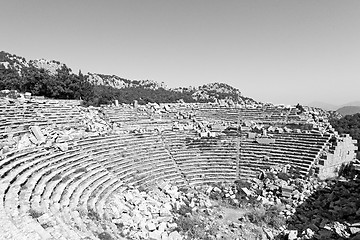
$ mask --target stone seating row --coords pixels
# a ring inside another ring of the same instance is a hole
[[[290,144],[289,140],[285,141],[280,141],[277,137],[275,144],[268,145],[264,144],[259,144],[249,141],[242,142],[241,147],[241,163],[246,165],[253,169],[264,169],[264,166],[268,165],[289,164],[298,168],[304,176],[309,173],[310,168],[326,145],[326,141],[330,137],[322,137],[318,138],[309,134],[308,139],[316,139],[313,141],[299,141],[296,139],[292,139]],[[292,136],[295,138],[296,134]]]
[[[196,137],[196,132],[192,131],[174,132],[168,131],[164,131],[163,136],[165,143],[174,159],[183,173],[189,181],[190,184],[202,182],[199,180],[204,178],[196,178],[197,175],[205,176],[206,175],[212,176],[210,181],[215,181],[217,175],[219,179],[224,179],[224,173],[228,180],[233,181],[236,177],[236,165],[235,161],[236,150],[233,142],[229,141],[227,146],[214,139],[201,140],[197,140],[193,142],[186,140],[188,139],[192,139]]]
[[[108,162],[103,162],[99,160],[106,155],[106,151],[95,149],[101,145],[108,147],[104,138],[99,138],[104,141],[97,145],[92,144],[84,145],[79,144],[82,148],[83,154],[92,150],[93,154],[86,156],[95,156],[97,160],[90,167],[89,159],[77,153],[77,149],[69,151],[65,153],[59,152],[53,153],[41,152],[42,155],[34,155],[39,153],[35,153],[26,160],[20,153],[5,159],[8,165],[2,168],[3,172],[7,172],[6,177],[13,183],[4,191],[7,209],[19,209],[17,216],[21,216],[31,209],[37,209],[46,213],[58,222],[58,226],[62,225],[60,220],[53,217],[54,211],[59,211],[63,208],[79,206],[71,199],[78,199],[79,203],[84,197],[83,204],[90,205],[95,208],[98,201],[92,199],[101,199],[102,195],[109,195],[109,192],[97,190],[101,195],[94,195],[95,189],[99,189],[100,184],[108,183],[113,185],[120,182],[116,177],[115,173],[109,171],[101,164],[110,164],[111,155]],[[53,227],[51,236],[61,235],[66,236],[70,239],[79,234],[70,229],[65,232],[60,232],[61,228],[57,228]],[[76,172],[76,168],[85,167],[93,175],[88,174],[88,179],[80,172]],[[77,183],[80,176],[85,178],[92,187],[82,185],[82,188]],[[168,166],[168,171],[174,178],[178,175],[173,166],[164,163],[163,166]],[[164,170],[159,168],[154,176],[156,180],[163,178]],[[85,191],[88,189],[94,189],[84,194],[77,191],[77,189],[81,189]],[[60,173],[61,173],[61,179],[51,180]],[[11,165],[11,172],[8,171]],[[122,145],[126,142],[122,140]],[[97,184],[93,184],[95,179]],[[73,217],[79,215],[75,213]],[[145,141],[139,142],[139,145]],[[108,174],[112,175],[111,179]],[[68,180],[63,181],[64,178]],[[77,220],[78,223],[82,221]]]
[[[99,232],[105,230],[87,217],[92,210],[102,215],[106,199],[125,183],[146,186],[150,183],[162,179],[167,179],[180,184],[184,183],[181,173],[185,175],[190,184],[198,184],[207,182],[232,181],[236,178],[236,138],[190,140],[197,136],[195,131],[183,132],[165,132],[161,135],[151,133],[98,136],[77,140],[73,148],[63,152],[42,150],[35,148],[9,153],[0,161],[1,187],[0,195],[3,218],[13,224],[10,228],[21,228],[24,235],[30,235],[35,239],[43,238],[48,239],[80,239],[84,237],[95,238],[92,232]],[[240,176],[255,174],[255,170],[262,167],[257,158],[270,152],[270,159],[274,158],[274,163],[285,160],[290,162],[311,160],[312,155],[317,152],[305,153],[306,146],[322,146],[314,141],[307,145],[301,141],[297,142],[304,145],[304,154],[296,154],[293,148],[288,149],[280,140],[272,152],[265,146],[253,143],[243,144],[240,153],[243,158],[240,164]],[[29,216],[29,210],[39,211],[47,216],[47,221],[42,222]],[[246,145],[250,151],[246,153]],[[288,152],[288,156],[283,155]]]

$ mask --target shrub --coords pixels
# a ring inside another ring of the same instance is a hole
[[[81,168],[80,168],[74,171],[74,173],[88,172],[87,171],[87,169],[83,167]]]
[[[98,234],[98,238],[101,240],[112,240],[113,239],[110,234],[106,232],[101,232],[103,233]]]
[[[192,211],[191,207],[190,207],[187,205],[181,205],[179,209],[174,211],[176,212],[174,213],[176,213],[182,216],[186,216],[187,213],[191,213]]]
[[[73,181],[75,182],[81,180],[83,178],[80,176],[76,176],[78,177],[75,177]]]
[[[45,229],[53,226],[49,223],[44,223],[40,225]]]
[[[271,206],[267,207],[261,206],[260,206],[253,208],[249,213],[245,214],[245,215],[249,221],[257,225],[262,226],[264,225],[269,227],[278,228],[284,225],[286,221],[286,220],[281,214],[280,216],[281,208],[278,206]]]
[[[69,176],[64,176],[66,177],[63,177],[61,181],[64,182],[65,182],[71,179],[70,178]]]
[[[56,181],[61,179],[61,174],[58,174],[56,175],[49,180],[51,181]]]
[[[188,239],[210,239],[208,235],[209,235],[205,229],[205,225],[203,221],[202,222],[199,218],[192,216],[188,217],[180,216],[179,218],[174,221],[177,223],[177,231],[182,232],[190,238]]]
[[[124,224],[120,222],[121,223],[115,223],[115,224],[120,231],[124,228]]]
[[[43,215],[44,213],[31,209],[30,209],[28,213],[29,213],[29,214],[32,218],[36,219]]]
[[[92,209],[89,209],[88,212],[88,216],[91,220],[96,221],[100,221],[101,219],[99,214]]]

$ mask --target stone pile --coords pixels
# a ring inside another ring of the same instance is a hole
[[[146,192],[130,186],[124,187],[114,194],[108,200],[106,204],[105,215],[107,219],[111,219],[112,223],[116,225],[123,235],[130,239],[178,240],[183,239],[177,230],[177,225],[174,221],[173,210],[180,207],[182,203],[182,195],[176,186],[172,186],[169,184],[164,183]]]
[[[210,188],[207,191],[210,197],[225,200],[234,205],[239,205],[239,199],[243,199],[247,200],[254,199],[263,204],[271,205],[282,204],[286,204],[293,207],[303,203],[306,198],[312,194],[318,189],[324,187],[327,183],[318,181],[316,178],[303,179],[299,177],[295,170],[291,169],[287,166],[283,167],[275,167],[261,173],[260,179],[258,178],[254,178],[247,181],[236,181],[234,185],[221,184],[216,187]],[[291,215],[290,211],[284,210],[282,214]]]
[[[40,146],[48,148],[54,147],[64,151],[68,150],[68,142],[74,140],[95,135],[107,134],[112,131],[112,127],[103,119],[104,117],[100,110],[101,109],[91,107],[87,108],[77,106],[76,108],[80,111],[80,115],[79,124],[76,126],[69,127],[53,124],[46,126],[36,126],[38,125],[31,126],[22,134],[14,136],[9,130],[7,136],[0,140],[0,156],[11,151]]]
[[[220,188],[208,186],[193,187],[189,187],[179,190],[176,186],[163,182],[147,191],[142,191],[137,188],[129,186],[124,187],[114,194],[107,200],[104,217],[116,225],[121,232],[123,236],[129,239],[141,239],[168,240],[193,239],[194,235],[193,230],[203,232],[207,239],[240,239],[235,237],[243,230],[237,228],[237,223],[230,221],[227,222],[221,217],[223,214],[218,203],[210,199],[207,194],[212,191],[221,191]],[[219,218],[222,224],[219,223]]]
[[[92,107],[84,108],[86,107],[77,107],[80,112],[80,120],[81,126],[83,126],[87,132],[96,132],[101,134],[106,133],[112,130],[112,128],[109,123],[105,121],[105,117],[100,108]]]

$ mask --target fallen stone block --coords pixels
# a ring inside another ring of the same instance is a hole
[[[166,222],[162,222],[158,225],[158,229],[160,232],[164,232],[167,228],[167,223]]]
[[[350,233],[353,235],[359,233],[360,233],[360,228],[356,227],[349,227]]]
[[[243,187],[243,188],[240,189],[244,192],[243,193],[247,194],[245,195],[247,196],[251,196],[253,192],[248,189],[248,188]]]
[[[161,236],[161,240],[169,240],[169,237],[167,232],[162,232]]]
[[[271,240],[275,238],[275,237],[271,230],[266,228],[263,228],[263,230],[265,233],[267,237],[267,238]]]
[[[155,231],[149,232],[149,239],[153,240],[157,240],[161,239],[162,234],[163,233],[158,230],[153,230]]]
[[[288,240],[296,240],[297,239],[298,231],[296,230],[290,230],[288,234]]]
[[[57,143],[56,145],[60,150],[64,152],[68,150],[69,148],[67,143]]]
[[[146,229],[150,231],[152,231],[156,230],[156,226],[153,222],[149,221],[151,222],[147,222],[146,225]]]
[[[207,189],[206,193],[207,191],[207,194],[210,194],[213,189],[213,187],[211,186]]]
[[[31,126],[30,129],[34,135],[36,139],[39,143],[41,143],[45,142],[46,139],[41,130],[39,126]]]
[[[167,239],[172,240],[182,240],[183,239],[181,235],[176,231],[174,231],[169,234],[169,238]]]
[[[289,186],[284,186],[280,189],[282,189],[282,196],[288,198],[290,198],[292,195],[293,191],[293,187]]]
[[[26,134],[22,136],[19,141],[17,145],[17,147],[18,149],[22,149],[27,147],[31,145],[31,142],[28,136],[28,134]]]

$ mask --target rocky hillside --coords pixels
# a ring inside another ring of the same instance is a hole
[[[54,60],[49,61],[44,59],[32,60],[28,61],[23,57],[21,57],[2,51],[0,53],[0,69],[12,69],[18,71],[20,75],[23,69],[24,68],[28,68],[32,66],[38,69],[43,69],[47,71],[50,75],[54,75],[58,72],[56,71],[66,65],[64,64]]]
[[[88,73],[87,76],[89,82],[95,85],[107,86],[112,87],[117,89],[136,88],[142,88],[150,90],[157,90],[162,89],[170,92],[170,94],[174,92],[178,94],[181,93],[185,94],[187,96],[191,95],[191,99],[195,102],[207,102],[209,101],[214,102],[220,100],[224,100],[230,104],[242,102],[245,100],[250,100],[250,98],[243,97],[239,90],[231,86],[224,83],[212,83],[196,87],[190,86],[191,87],[168,88],[164,82],[157,82],[153,80],[130,80],[119,77],[115,75],[109,75],[93,73]],[[190,100],[186,98],[182,100]]]
[[[129,80],[115,75],[101,74],[96,73],[78,74],[72,73],[71,69],[64,64],[54,60],[49,61],[44,59],[27,61],[25,58],[1,51],[0,54],[0,90],[6,88],[12,88],[8,90],[28,91],[34,94],[45,93],[37,90],[26,88],[29,76],[24,73],[30,70],[34,73],[37,83],[36,87],[39,88],[38,84],[45,84],[48,80],[44,81],[36,72],[40,72],[42,76],[47,79],[57,78],[62,71],[62,78],[61,82],[65,81],[64,76],[64,72],[72,78],[80,78],[90,83],[93,87],[93,93],[80,94],[81,99],[90,98],[92,104],[106,104],[116,99],[120,102],[129,103],[135,100],[142,102],[174,102],[178,101],[191,102],[216,102],[229,105],[248,103],[256,103],[253,99],[242,96],[241,91],[224,83],[213,83],[195,87],[181,87],[173,89],[169,88],[162,82],[160,83],[153,80]],[[55,97],[60,98],[64,95],[70,96],[72,94],[58,94],[53,95],[45,94],[46,97]],[[9,79],[14,79],[20,84],[9,84]],[[57,92],[62,89],[54,90],[49,88],[48,92]]]
[[[166,86],[163,82],[161,83],[151,80],[140,80],[138,81],[134,80],[130,80],[119,77],[115,75],[109,75],[93,73],[88,73],[87,76],[88,76],[88,80],[93,84],[98,85],[103,85],[113,87],[118,89],[134,87],[142,87],[151,89],[155,90],[161,88],[166,88]]]

